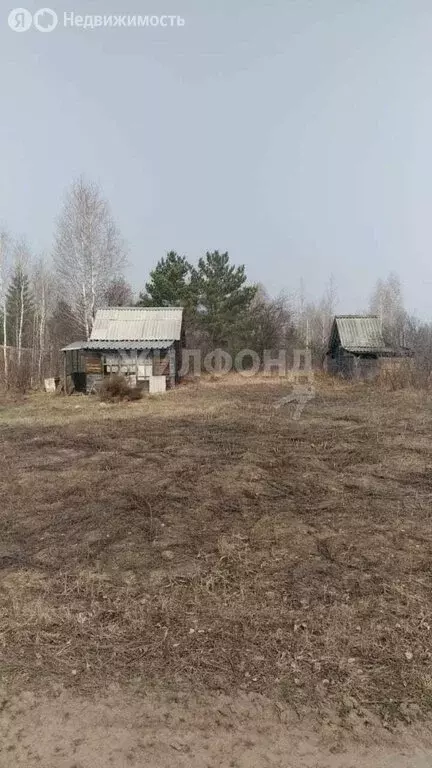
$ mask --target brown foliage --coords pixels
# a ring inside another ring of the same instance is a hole
[[[420,389],[426,389],[430,388],[431,382],[431,374],[415,360],[411,358],[405,359],[383,360],[377,382],[381,387],[394,391],[409,388]]]
[[[104,402],[118,402],[122,400],[138,400],[142,398],[142,391],[138,389],[134,389],[130,387],[124,375],[114,374],[104,379],[99,390],[100,400]]]

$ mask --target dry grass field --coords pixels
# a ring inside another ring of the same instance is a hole
[[[385,719],[413,719],[432,707],[432,442],[432,402],[425,394],[407,391],[390,392],[363,385],[338,385],[324,378],[317,382],[316,396],[296,422],[288,405],[276,410],[273,406],[290,388],[283,380],[229,378],[178,387],[161,398],[149,397],[137,403],[102,405],[93,397],[32,396],[0,403],[1,460],[0,486],[0,669],[3,686],[14,691],[67,687],[86,697],[115,683],[147,691],[157,686],[173,691],[257,693],[301,712],[332,706],[342,719],[352,710],[374,712]]]

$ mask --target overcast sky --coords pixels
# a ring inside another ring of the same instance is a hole
[[[143,0],[86,0],[49,3],[61,19],[56,30],[44,34],[33,28],[17,35],[6,22],[14,1],[3,6],[0,28],[1,81],[0,148],[1,176],[0,219],[14,234],[25,234],[35,251],[50,250],[55,220],[66,186],[81,173],[101,184],[130,250],[129,276],[135,288],[142,287],[152,265],[171,248],[194,260],[207,250],[228,250],[235,263],[245,263],[250,280],[263,282],[272,293],[297,291],[302,277],[308,296],[319,297],[331,272],[336,277],[340,312],[355,312],[365,308],[375,280],[393,270],[401,275],[407,308],[431,319],[432,259],[432,5],[430,0]],[[82,14],[178,14],[185,19],[184,27],[87,29],[62,27],[64,10]],[[34,13],[42,3],[22,2]]]

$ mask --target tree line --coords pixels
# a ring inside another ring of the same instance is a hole
[[[337,291],[334,278],[330,277],[319,302],[307,301],[302,283],[297,291],[270,297],[263,285],[250,283],[244,265],[235,265],[227,252],[207,251],[194,265],[183,255],[171,251],[161,258],[150,272],[144,287],[137,297],[125,277],[127,262],[127,248],[113,217],[109,203],[96,184],[79,177],[69,188],[57,221],[52,253],[36,257],[25,240],[12,238],[4,228],[0,233],[0,344],[2,348],[0,383],[3,387],[40,387],[47,376],[60,374],[60,349],[70,342],[89,338],[96,309],[109,306],[183,306],[185,321],[185,342],[189,348],[200,348],[204,354],[219,347],[233,355],[245,348],[253,350],[262,358],[264,350],[292,349],[296,347],[310,347],[317,365],[322,361],[337,303]],[[369,302],[369,310],[380,317],[384,333],[391,344],[412,347],[428,376],[432,369],[432,325],[411,318],[404,310],[400,280],[392,273],[384,280],[378,281]]]

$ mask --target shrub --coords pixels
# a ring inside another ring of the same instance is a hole
[[[134,401],[141,400],[143,396],[143,390],[135,387],[133,388],[129,388],[129,392],[127,397],[130,401]]]
[[[99,396],[102,401],[109,401],[134,400],[142,398],[142,394],[139,390],[131,389],[126,379],[123,375],[114,374],[104,379],[99,390]]]

